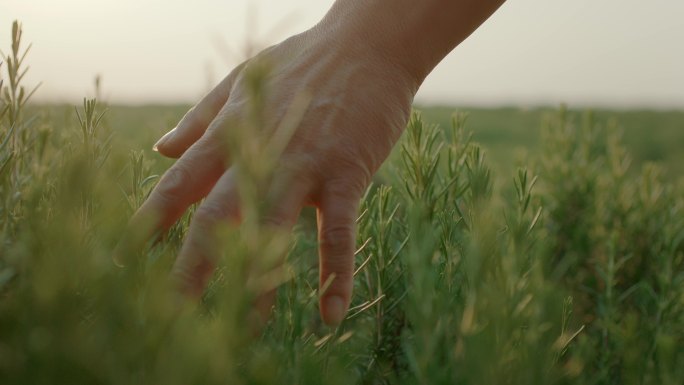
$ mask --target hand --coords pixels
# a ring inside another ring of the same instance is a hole
[[[326,32],[314,28],[266,50],[237,68],[185,115],[176,128],[161,138],[155,147],[162,155],[180,158],[164,175],[148,199],[134,216],[133,224],[155,217],[154,229],[148,235],[167,230],[191,204],[205,198],[195,213],[186,239],[172,271],[183,292],[192,296],[200,296],[215,267],[219,252],[212,240],[219,225],[240,220],[240,199],[236,182],[236,171],[228,160],[231,156],[223,144],[229,130],[248,118],[250,69],[267,63],[270,68],[263,87],[266,91],[263,107],[265,114],[263,133],[272,140],[288,139],[278,161],[278,167],[267,184],[268,212],[262,222],[288,230],[294,225],[304,204],[317,207],[321,286],[332,276],[332,281],[320,300],[321,317],[327,324],[338,324],[344,318],[352,296],[357,208],[372,176],[386,158],[405,127],[418,83],[407,72],[377,51],[353,41],[332,40]],[[299,95],[308,95],[309,102],[294,132],[283,137],[279,124]]]

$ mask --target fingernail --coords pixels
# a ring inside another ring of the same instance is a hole
[[[126,256],[130,254],[130,247],[129,240],[125,239],[121,239],[113,251],[112,260],[115,266],[119,268],[125,268],[130,261]]]
[[[169,140],[175,133],[177,128],[174,128],[163,136],[154,144],[153,149],[154,151],[158,151],[158,147],[161,146]]]
[[[335,326],[340,324],[345,317],[346,313],[345,305],[343,299],[339,296],[333,296],[327,297],[324,301],[325,308],[324,319],[325,323],[331,326]]]
[[[112,261],[116,267],[122,268],[126,267],[126,258],[123,257],[127,254],[128,246],[128,240],[126,234],[124,234],[123,238],[119,240],[114,249],[112,257]]]
[[[123,257],[121,256],[115,251],[114,255],[112,257],[112,261],[114,265],[118,268],[125,268],[126,266],[123,261]]]

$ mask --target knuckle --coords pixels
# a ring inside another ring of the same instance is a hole
[[[355,207],[358,201],[363,195],[369,183],[364,177],[354,176],[342,177],[327,181],[323,192],[332,199],[338,202],[344,202],[345,205],[351,207]]]
[[[328,258],[331,258],[328,263],[336,263],[335,260],[346,268],[348,264],[344,258],[353,255],[354,244],[355,240],[355,234],[351,225],[333,225],[321,228],[320,241],[321,252]]]
[[[171,273],[179,285],[183,287],[188,286],[195,278],[192,270],[190,266],[186,263],[177,263],[173,268]]]
[[[267,227],[282,227],[289,224],[290,221],[283,215],[275,214],[271,214],[266,216],[261,220],[262,225],[266,226]]]
[[[185,132],[190,132],[200,134],[213,118],[212,107],[204,104],[200,103],[189,110],[183,118],[179,126],[185,129]]]
[[[191,181],[191,173],[183,165],[176,164],[165,173],[161,179],[155,190],[156,196],[165,203],[174,203],[182,197],[185,188]]]
[[[206,258],[199,258],[198,259],[188,260],[174,266],[172,273],[177,285],[179,286],[182,291],[194,297],[200,297],[203,291],[206,283],[214,269],[214,264]]]
[[[212,202],[206,202],[199,206],[194,216],[194,220],[198,222],[201,225],[209,225],[214,224],[220,221],[225,221],[236,216],[237,214],[235,209],[231,203],[220,204]]]
[[[243,102],[239,100],[239,95],[233,95],[230,101],[221,108],[219,110],[210,122],[207,123],[207,133],[213,136],[212,141],[220,141],[226,139],[227,130],[228,130],[232,127],[239,127],[242,120],[241,111],[244,109]]]
[[[347,196],[351,193],[360,197],[363,193],[368,185],[371,181],[373,172],[366,162],[360,162],[358,155],[350,156],[339,156],[334,160],[332,169],[336,171],[328,178],[328,189],[333,193],[340,193]]]
[[[212,104],[206,105],[203,104],[193,108],[190,112],[189,122],[193,127],[202,128],[206,127],[210,123],[214,116],[213,117],[214,108]],[[207,101],[207,103],[211,103],[211,101]]]

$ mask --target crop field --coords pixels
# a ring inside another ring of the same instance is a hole
[[[111,256],[130,217],[171,162],[150,150],[156,138],[175,124],[189,106],[117,106],[86,99],[81,106],[31,104],[31,86],[22,84],[21,45],[3,59],[0,107],[0,385],[17,384],[678,384],[684,383],[684,143],[684,111],[576,111],[561,107],[550,109],[417,107],[401,140],[369,188],[359,210],[354,295],[349,314],[338,328],[325,327],[318,315],[318,266],[315,209],[306,208],[292,234],[275,234],[253,222],[225,229],[224,255],[201,303],[185,303],[174,296],[167,277],[192,217],[190,212],[159,241],[148,244],[131,267],[116,267]],[[252,320],[253,301],[260,293],[277,288],[275,307],[265,327],[256,329]],[[249,262],[267,255],[287,255],[284,266],[255,275]],[[241,159],[246,165],[261,159]]]

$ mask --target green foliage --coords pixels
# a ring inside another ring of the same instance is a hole
[[[540,122],[554,114],[556,108],[517,108],[513,107],[491,108],[467,107],[470,117],[468,127],[473,133],[473,139],[487,148],[491,168],[500,175],[508,175],[514,173],[516,168],[530,164],[530,160],[537,159],[544,153],[547,144],[544,140]],[[628,150],[635,167],[630,172],[637,173],[641,166],[648,162],[658,162],[667,167],[663,170],[666,177],[678,177],[684,173],[684,152],[680,150],[684,139],[684,110],[624,110],[620,109],[606,110],[593,110],[594,119],[601,121],[618,120],[624,135],[622,141]],[[437,123],[444,127],[449,126],[454,107],[438,107],[426,106],[422,108],[426,120]],[[566,115],[574,119],[581,119],[582,111],[566,109]]]
[[[578,129],[562,109],[547,130],[548,149],[544,162],[547,193],[545,199],[552,225],[549,229],[549,274],[565,283],[575,298],[575,315],[591,326],[579,337],[578,346],[573,355],[584,360],[590,374],[585,383],[680,383],[684,374],[684,328],[684,299],[682,285],[684,281],[684,195],[680,186],[666,181],[657,164],[647,164],[633,177],[628,172],[630,159],[620,142],[620,136],[613,124],[603,127],[588,113]]]
[[[318,283],[315,226],[307,211],[290,239],[268,232],[255,220],[225,231],[226,253],[201,305],[179,303],[166,278],[188,226],[188,214],[163,239],[146,247],[136,264],[123,269],[112,263],[112,251],[131,213],[143,202],[162,168],[142,152],[128,150],[145,135],[129,137],[111,128],[127,117],[113,116],[91,99],[61,122],[53,108],[27,109],[20,82],[20,26],[14,26],[11,60],[6,58],[10,82],[3,85],[0,118],[0,384],[66,383],[121,384],[360,383],[455,384],[643,383],[682,384],[684,374],[684,186],[668,181],[659,167],[649,163],[634,172],[614,123],[604,124],[589,113],[579,124],[565,108],[549,115],[544,132],[545,149],[538,162],[517,170],[513,178],[496,176],[487,163],[484,149],[472,142],[464,114],[453,115],[449,129],[429,124],[414,113],[397,151],[363,199],[358,221],[359,229],[354,299],[347,319],[336,329],[324,327],[317,314]],[[263,151],[258,143],[235,152],[243,170],[243,188],[255,197],[246,212],[258,212],[259,187],[274,165],[248,151]],[[259,295],[279,284],[273,315],[261,333],[256,333],[251,305]],[[263,266],[254,270],[252,260],[273,258],[289,247],[286,267]]]

